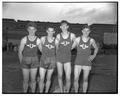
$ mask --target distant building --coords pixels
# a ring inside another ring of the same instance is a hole
[[[3,27],[2,25],[3,29],[3,39],[8,41],[9,42],[13,42],[14,45],[14,43],[17,44],[15,43],[19,44],[20,39],[24,36],[27,35],[26,26],[26,24],[30,21],[25,21],[19,20],[15,21],[14,19],[2,19]],[[117,25],[113,24],[93,24],[90,26],[92,31],[91,33],[91,37],[92,37],[98,42],[106,42],[104,43],[108,42],[105,40],[107,40],[111,41],[107,38],[111,38],[109,37],[105,37],[106,32],[107,33],[111,33],[116,34],[111,40],[114,40],[113,44],[114,43],[116,42],[117,45],[117,37],[116,39],[117,33]],[[36,35],[40,37],[44,35],[46,35],[46,29],[49,25],[53,25],[55,29],[57,35],[60,31],[61,31],[59,27],[60,26],[59,22],[55,23],[51,22],[41,22],[37,21],[36,23],[38,27],[37,29],[38,29],[36,33]],[[81,35],[82,34],[81,31],[82,26],[86,25],[84,24],[70,24],[70,26],[69,31],[75,33],[77,37]]]

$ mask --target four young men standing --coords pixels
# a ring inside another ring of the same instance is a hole
[[[36,83],[36,77],[38,66],[39,68],[39,73],[40,77],[39,84],[39,91],[41,94],[44,90],[45,87],[45,92],[48,94],[51,83],[51,77],[53,73],[55,67],[57,66],[58,77],[58,81],[61,93],[66,92],[64,93],[69,93],[71,86],[71,50],[76,47],[77,47],[77,56],[75,61],[74,72],[74,84],[75,92],[78,92],[79,85],[78,81],[81,70],[83,69],[83,92],[85,93],[87,92],[88,84],[88,77],[91,69],[91,65],[92,65],[91,61],[95,58],[98,51],[98,48],[95,42],[95,40],[89,37],[90,29],[88,26],[85,26],[82,31],[83,35],[77,38],[76,38],[75,34],[68,31],[69,25],[69,23],[68,22],[63,20],[61,23],[60,27],[62,31],[62,32],[57,35],[55,39],[55,37],[53,37],[53,35],[55,32],[53,27],[48,27],[46,31],[47,32],[47,36],[43,36],[40,40],[36,35],[35,37],[35,33],[37,30],[36,24],[32,22],[29,23],[27,29],[29,35],[24,37],[21,41],[19,49],[19,57],[22,68],[23,76],[23,89],[24,93],[27,93],[28,87],[30,83],[32,93],[35,93]],[[39,62],[39,59],[38,61],[37,49],[39,49],[41,51],[42,55]],[[63,72],[65,72],[65,81],[66,83],[64,87],[62,76],[63,76]],[[92,45],[94,49],[95,47],[94,53],[95,54],[91,55],[91,47]],[[46,78],[46,83],[44,83],[45,81],[45,76]],[[30,79],[29,81],[29,77],[30,75]]]

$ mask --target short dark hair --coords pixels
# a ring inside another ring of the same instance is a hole
[[[35,27],[37,30],[37,24],[36,26],[35,22],[31,21],[27,24],[26,28],[31,27]]]
[[[48,25],[46,28],[47,31],[49,28],[53,28],[54,30],[54,26],[52,25]]]
[[[82,28],[82,30],[86,28],[90,30],[90,26],[87,24],[85,24]]]
[[[69,21],[63,20],[59,23],[62,24],[64,23],[69,24],[68,22]]]

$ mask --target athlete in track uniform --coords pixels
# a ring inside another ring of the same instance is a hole
[[[77,48],[77,56],[75,61],[74,74],[74,84],[75,92],[78,92],[78,86],[79,88],[78,84],[79,86],[78,82],[79,76],[81,72],[82,69],[83,71],[83,92],[85,93],[87,92],[88,84],[88,77],[91,69],[91,65],[92,65],[91,61],[95,58],[98,51],[98,48],[96,44],[94,39],[89,37],[90,31],[91,33],[89,26],[84,26],[83,30],[82,31],[83,34],[81,34],[83,35],[77,38],[76,39],[72,46],[72,48],[78,47]],[[93,46],[95,50],[94,49],[94,53],[92,56],[91,53],[91,46]]]
[[[55,66],[56,61],[55,57],[56,49],[55,42],[55,38],[53,36],[54,32],[55,34],[54,28],[50,27],[47,29],[47,34],[49,35],[42,37],[41,38],[41,48],[42,56],[40,62],[40,70],[39,68],[40,80],[39,85],[40,93],[42,93],[44,89],[44,81],[46,72],[47,72],[47,76],[46,79],[47,77],[45,92],[48,93],[49,91],[50,86],[51,82],[51,77],[53,73]]]
[[[37,31],[36,27],[37,27],[35,23],[33,22],[29,22],[27,26],[27,30],[29,33],[29,34],[21,39],[21,42],[19,48],[19,58],[22,69],[23,77],[23,89],[24,93],[27,93],[29,82],[30,82],[30,85],[32,93],[36,92],[35,91],[36,85],[36,76],[37,70],[39,66],[39,62],[37,53],[38,49],[38,45],[40,44],[40,40],[36,35],[35,37],[35,32]],[[30,77],[30,80],[29,79]]]
[[[68,32],[68,28],[69,28],[68,22],[63,20],[62,22],[61,20],[61,25],[60,27],[62,31],[61,33],[57,35],[56,39],[56,43],[57,53],[56,52],[57,57],[56,55],[57,60],[57,64],[58,76],[58,80],[61,93],[62,91],[63,93],[63,82],[62,80],[63,70],[65,71],[66,79],[66,84],[64,90],[64,91],[69,92],[71,83],[70,78],[71,80],[71,50],[72,44],[75,39],[75,34]]]

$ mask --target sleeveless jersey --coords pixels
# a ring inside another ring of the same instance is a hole
[[[27,39],[23,52],[23,56],[25,56],[32,57],[37,56],[38,48],[36,43],[37,39],[37,36],[36,39],[34,41],[30,41],[27,35]]]
[[[90,56],[91,52],[90,37],[89,40],[86,42],[85,42],[82,40],[82,36],[80,39],[79,45],[77,47],[77,54],[82,55]]]
[[[64,39],[62,36],[62,34],[60,34],[60,39],[59,46],[58,53],[63,54],[71,54],[71,48],[72,44],[70,36],[70,32],[69,35],[67,39]]]
[[[60,34],[60,38],[59,47],[57,51],[57,62],[65,63],[70,62],[71,62],[71,50],[72,42],[70,36],[70,32],[68,38],[64,39],[62,36],[62,34]]]
[[[55,51],[56,53],[55,48],[55,39],[51,42],[48,41],[47,37],[45,37],[45,41],[43,45],[42,46],[42,56],[49,57],[55,56]]]
[[[90,62],[88,59],[91,53],[91,48],[90,41],[90,37],[89,40],[86,42],[84,42],[81,37],[80,40],[80,41],[77,47],[77,54],[75,62],[76,65],[91,66],[92,62],[91,64],[91,60]]]

